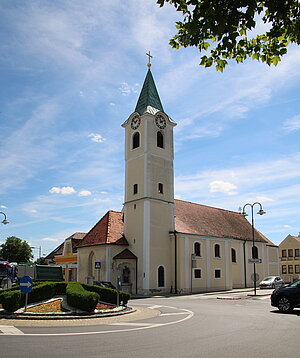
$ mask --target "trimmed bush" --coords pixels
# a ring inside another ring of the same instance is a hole
[[[23,306],[24,306],[25,299],[25,295],[19,290],[7,290],[2,292],[1,293],[1,303],[4,309],[9,312],[14,312]]]
[[[67,300],[68,304],[72,307],[78,308],[85,311],[89,312],[93,312],[94,311],[99,300],[99,294],[95,292],[91,292],[86,290],[82,285],[82,284],[75,282],[69,282],[66,289]]]
[[[85,289],[89,291],[98,293],[101,301],[107,303],[111,303],[117,305],[117,292],[119,291],[112,289],[103,287],[95,285],[90,285],[82,283],[82,285]],[[130,294],[120,291],[119,292],[119,304],[126,306],[127,303],[130,298]]]
[[[38,285],[34,286],[28,295],[28,303],[32,303],[41,301],[52,298],[56,294],[55,283],[53,282],[44,282],[46,283],[41,283]]]
[[[66,289],[68,282],[56,282],[55,285],[56,295],[66,295]]]

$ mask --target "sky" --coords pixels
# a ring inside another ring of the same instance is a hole
[[[200,55],[196,48],[173,50],[167,42],[176,33],[175,23],[181,17],[170,4],[160,9],[155,0],[91,0],[87,1],[79,0],[1,0],[0,8],[0,211],[5,213],[10,224],[0,226],[0,244],[10,236],[16,236],[32,245],[34,256],[48,254],[74,232],[88,232],[108,210],[121,210],[124,198],[124,129],[120,126],[134,110],[147,71],[148,51],[153,55],[151,70],[165,111],[177,124],[174,130],[175,150],[175,198],[234,211],[248,203],[260,202],[266,212],[264,216],[254,215],[255,226],[277,246],[288,234],[297,236],[300,230],[299,216],[300,206],[300,47],[290,46],[287,54],[276,68],[251,60],[242,64],[230,63],[223,73],[199,66]],[[259,23],[257,31],[264,27]]]

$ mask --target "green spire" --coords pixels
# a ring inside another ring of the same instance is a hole
[[[149,68],[138,100],[135,110],[135,112],[137,112],[141,115],[152,109],[156,109],[158,111],[163,111],[163,108],[156,88],[152,74]],[[153,108],[148,108],[151,107]]]

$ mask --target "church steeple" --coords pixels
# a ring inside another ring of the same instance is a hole
[[[142,115],[147,112],[150,113],[154,114],[159,111],[163,111],[163,107],[159,97],[151,71],[149,67],[139,98],[136,106],[135,111],[141,115]]]

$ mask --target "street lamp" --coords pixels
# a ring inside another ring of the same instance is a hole
[[[4,215],[4,219],[2,220],[2,224],[8,224],[9,223],[6,218],[6,214],[2,212],[0,212],[0,214]]]
[[[29,247],[33,249],[38,249],[39,251],[39,258],[41,258],[41,246],[38,247],[34,246]]]
[[[256,202],[252,204],[248,203],[244,205],[241,215],[245,217],[248,216],[248,215],[245,210],[246,207],[249,206],[251,207],[251,212],[252,232],[252,258],[253,260],[258,259],[258,251],[256,245],[255,247],[254,227],[254,206],[257,205],[259,206],[259,211],[256,213],[259,215],[263,215],[266,213],[263,209],[261,203],[257,202]],[[254,282],[254,294],[256,297],[256,271],[255,260],[253,263],[253,270],[254,278],[253,276]]]

